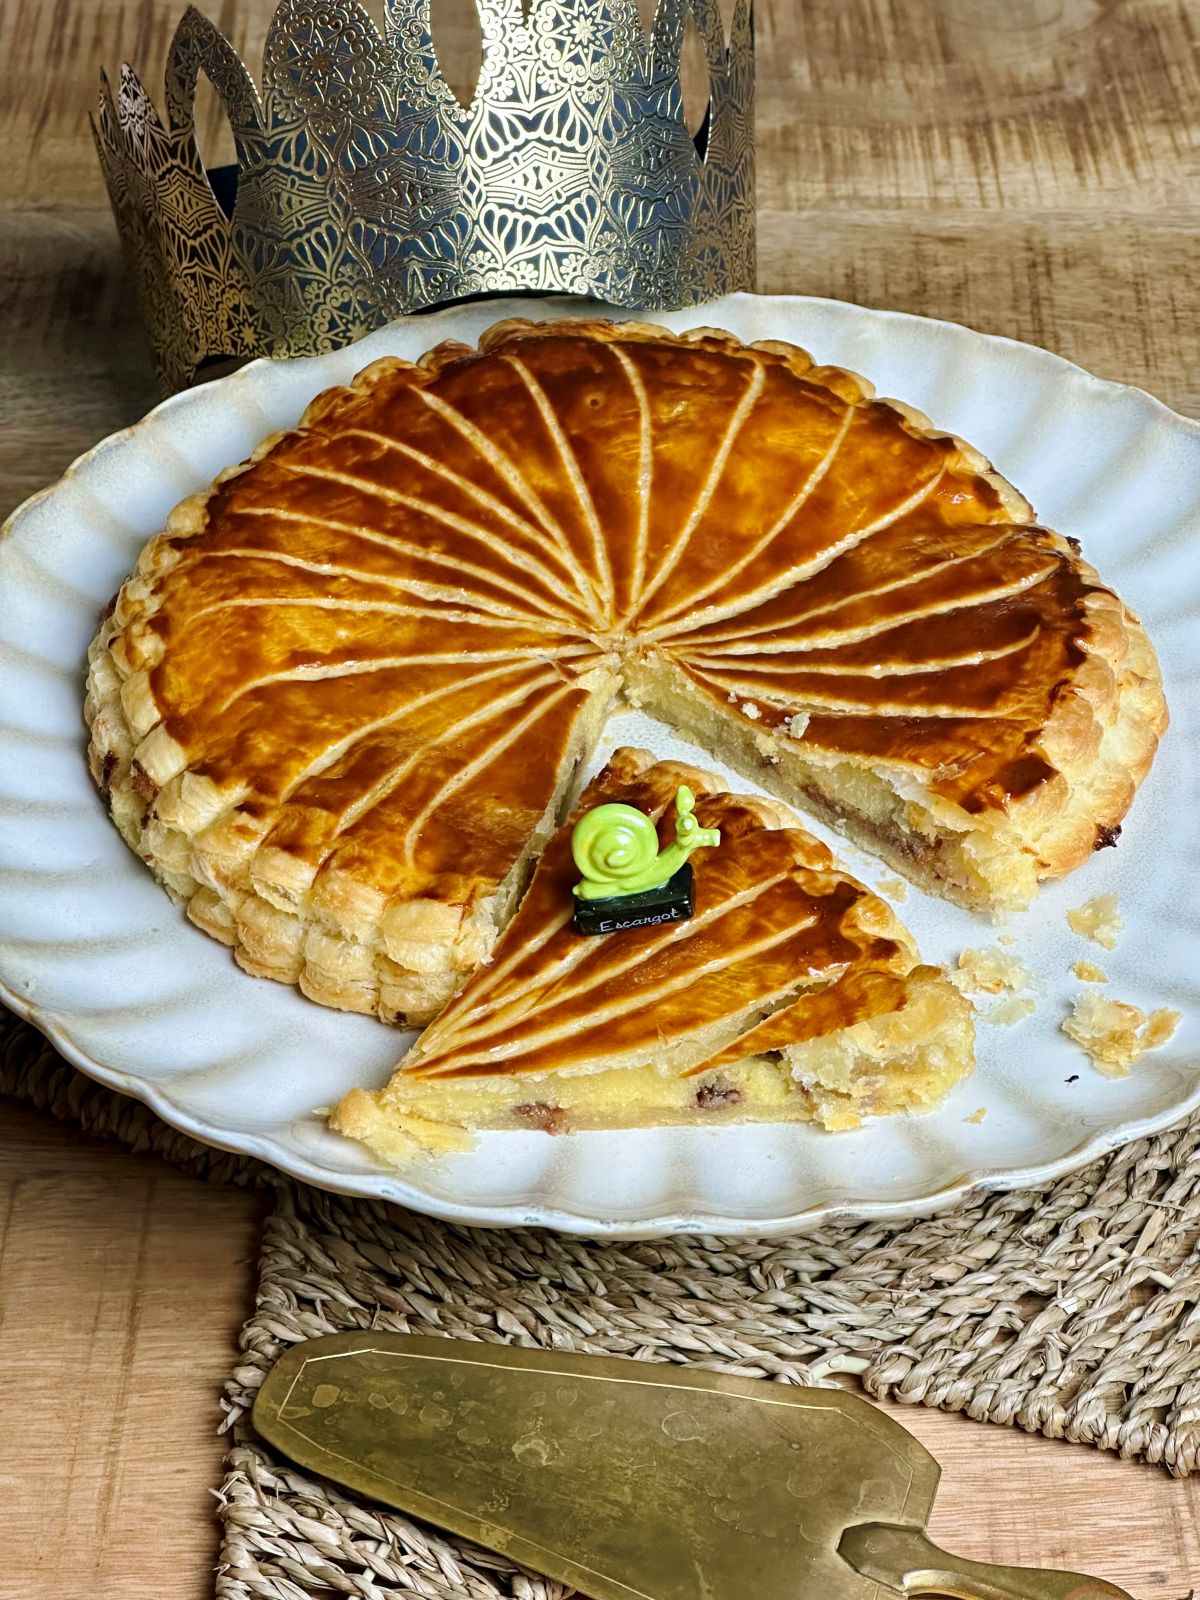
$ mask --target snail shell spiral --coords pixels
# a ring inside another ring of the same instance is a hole
[[[581,818],[572,837],[572,853],[576,866],[594,892],[601,887],[613,896],[621,894],[629,882],[647,871],[659,856],[659,842],[655,822],[634,807],[619,802],[598,806]]]

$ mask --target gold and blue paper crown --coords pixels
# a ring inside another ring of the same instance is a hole
[[[261,93],[230,43],[197,10],[187,9],[170,46],[161,119],[133,70],[123,66],[115,100],[105,79],[93,132],[164,388],[179,389],[211,361],[314,353],[342,346],[401,313],[492,292],[584,293],[626,307],[667,309],[754,285],[753,28],[748,0],[738,0],[727,42],[717,0],[663,0],[648,34],[632,0],[477,0],[483,45],[480,80],[470,105],[459,103],[438,66],[430,28],[430,0],[387,0],[384,34],[355,0],[281,0],[267,36]],[[196,142],[193,103],[200,71],[210,79],[229,118],[237,153],[237,168],[206,174]],[[680,86],[680,50],[690,14],[704,43],[709,81],[708,113],[696,137],[688,129]]]

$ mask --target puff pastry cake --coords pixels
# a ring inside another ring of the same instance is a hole
[[[971,1006],[936,968],[921,964],[910,936],[883,900],[839,868],[830,852],[779,802],[724,792],[715,776],[635,750],[621,748],[584,793],[579,810],[620,799],[662,823],[682,783],[696,793],[699,824],[720,829],[720,846],[694,853],[695,915],[689,920],[583,938],[572,929],[572,816],[545,848],[520,906],[497,942],[490,962],[475,974],[422,1034],[382,1092],[353,1091],[334,1109],[331,1124],[388,1160],[401,1156],[415,1140],[436,1146],[456,1143],[469,1130],[531,1127],[554,1133],[586,1129],[747,1121],[814,1121],[831,1130],[855,1126],[867,1115],[929,1109],[971,1069],[973,1045]]]
[[[780,342],[747,346],[715,329],[677,335],[636,323],[507,321],[472,347],[445,343],[414,364],[389,357],[311,403],[301,422],[176,509],[119,594],[91,649],[87,703],[92,771],[123,833],[199,927],[230,944],[245,970],[293,984],[323,1003],[417,1024],[430,1020],[493,947],[618,692],[689,734],[768,791],[825,817],[922,885],[975,908],[1017,906],[1114,836],[1166,723],[1156,658],[1138,621],[1065,539],[1034,524],[1028,503],[971,448],[847,374]]]

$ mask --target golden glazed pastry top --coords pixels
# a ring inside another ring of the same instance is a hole
[[[404,999],[439,945],[456,944],[455,972],[473,967],[515,895],[530,837],[548,837],[565,780],[623,679],[657,673],[726,720],[820,761],[846,758],[913,779],[927,793],[973,816],[1029,816],[1022,838],[1042,874],[1073,866],[1125,812],[1164,720],[1152,652],[1132,616],[1060,537],[1031,523],[1029,505],[972,450],[787,344],[746,345],[713,329],[678,336],[635,323],[499,323],[475,349],[446,343],[415,364],[388,357],[312,403],[297,429],[265,441],[252,460],[181,506],[147,548],[93,646],[89,701],[93,768],[126,834],[205,928],[234,943],[244,964],[338,1003],[395,1015],[431,1015],[455,985],[443,971],[437,998]],[[1116,718],[1133,688],[1137,715]]]
[[[938,772],[937,788],[973,808],[1025,792],[1050,770],[1036,743],[1053,701],[1081,663],[1089,583],[1065,541],[1028,523],[1028,507],[953,441],[912,428],[893,406],[845,394],[844,374],[811,368],[796,352],[741,348],[725,336],[682,341],[601,328],[541,331],[536,325],[497,330],[482,353],[443,346],[426,366],[386,359],[312,406],[303,427],[220,487],[208,505],[204,536],[183,546],[148,632],[170,646],[150,678],[168,730],[217,779],[239,779],[271,806],[304,804],[276,775],[298,744],[325,752],[329,735],[440,687],[449,666],[458,682],[422,719],[443,740],[464,715],[511,736],[538,701],[549,721],[598,652],[658,646],[713,692],[755,699],[771,724],[808,709],[807,742],[916,762]],[[356,781],[381,774],[360,750]]]
[[[573,929],[571,826],[563,826],[546,848],[525,897],[487,965],[427,1029],[401,1067],[406,1074],[441,1077],[533,1074],[586,1068],[597,1062],[642,1064],[650,1050],[656,1065],[694,1075],[766,1050],[778,1050],[904,1005],[905,976],[917,961],[910,939],[882,900],[838,868],[830,851],[772,801],[720,792],[718,781],[690,767],[654,761],[650,754],[622,748],[584,793],[577,813],[618,798],[655,818],[664,844],[673,832],[673,801],[681,782],[698,790],[697,818],[702,826],[720,828],[721,845],[694,852],[695,913],[689,920],[585,938]]]

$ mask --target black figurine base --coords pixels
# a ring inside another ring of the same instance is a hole
[[[694,914],[694,877],[691,864],[686,862],[662,887],[630,894],[594,899],[574,898],[574,929],[582,935],[597,935],[688,919]]]

